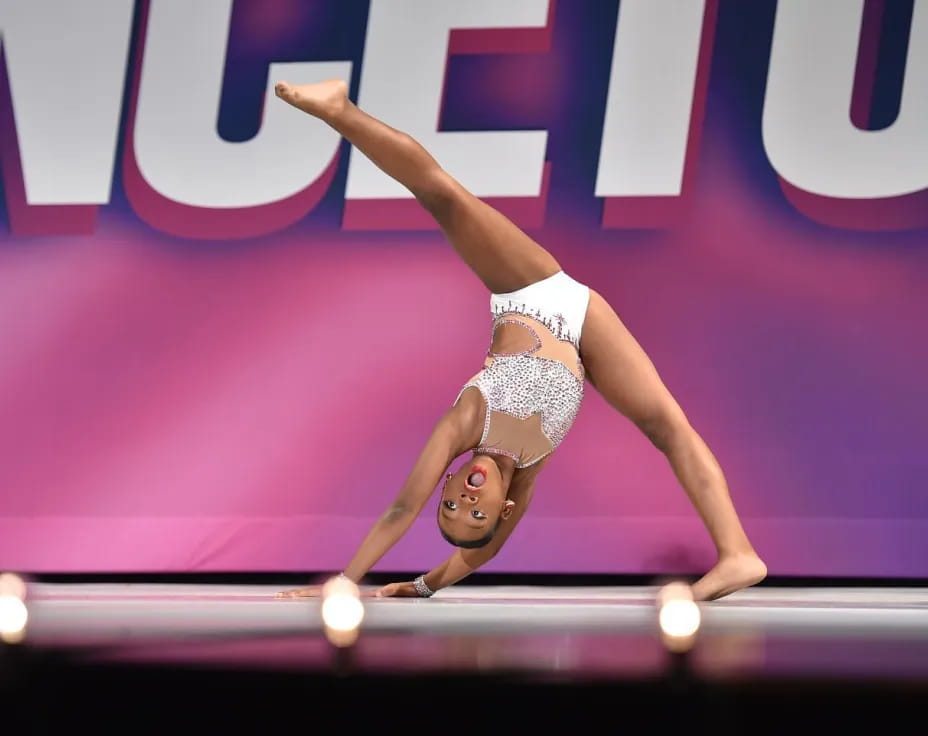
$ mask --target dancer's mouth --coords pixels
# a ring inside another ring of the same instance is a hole
[[[474,465],[465,480],[465,485],[468,490],[473,491],[479,491],[481,486],[486,482],[488,476],[486,468],[480,465]]]

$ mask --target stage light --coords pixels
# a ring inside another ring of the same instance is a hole
[[[0,577],[0,641],[10,644],[20,643],[25,635],[25,631],[28,618],[28,610],[25,603],[26,591],[26,583],[19,576],[9,573],[2,573]]]
[[[691,589],[683,583],[671,583],[661,588],[658,595],[658,620],[664,645],[672,652],[684,652],[693,647],[701,622],[701,615],[699,607],[693,599]]]
[[[10,573],[2,573],[0,576],[0,595],[13,595],[21,600],[25,600],[27,587],[25,581],[17,575]]]
[[[348,578],[340,575],[328,580],[323,587],[321,612],[325,633],[330,643],[338,647],[349,647],[357,640],[360,625],[364,617],[364,610],[358,586]]]

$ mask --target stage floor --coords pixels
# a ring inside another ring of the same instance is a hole
[[[360,673],[466,673],[517,672],[589,679],[630,678],[665,674],[680,658],[669,656],[660,639],[655,608],[656,587],[457,586],[440,592],[432,599],[366,599],[362,633],[352,653],[351,667]],[[334,651],[323,636],[318,599],[280,600],[273,596],[281,586],[193,584],[38,584],[30,587],[27,647],[67,650],[86,661],[136,663],[245,670],[322,671],[332,666]],[[784,677],[928,678],[928,588],[796,587],[762,586],[701,606],[702,626],[686,664],[696,675],[710,678],[755,676]]]

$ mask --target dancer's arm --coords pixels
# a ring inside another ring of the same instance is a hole
[[[448,558],[425,575],[425,584],[434,591],[450,586],[466,577],[494,558],[508,539],[519,522],[524,515],[534,491],[536,477],[549,458],[545,458],[536,464],[516,473],[510,485],[508,498],[516,503],[509,518],[501,521],[498,529],[492,540],[483,547],[474,549],[460,548],[455,549]],[[411,583],[395,583],[382,587],[377,595],[386,596],[411,596],[417,594]]]
[[[442,475],[453,459],[464,452],[468,430],[466,414],[457,406],[448,410],[438,422],[406,481],[391,505],[370,530],[343,573],[357,583],[406,532],[438,485]]]

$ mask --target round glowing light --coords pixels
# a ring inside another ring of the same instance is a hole
[[[22,599],[13,595],[0,595],[0,640],[9,643],[16,643],[22,640],[28,618],[28,610]]]
[[[334,632],[352,632],[360,626],[364,616],[364,608],[360,598],[360,591],[357,585],[349,579],[340,576],[330,580],[323,586],[321,614],[326,628]]]
[[[12,596],[24,600],[26,596],[26,582],[20,577],[12,573],[2,573],[0,576],[0,596]]]
[[[691,600],[678,600],[666,601],[660,608],[659,623],[664,634],[671,637],[691,637],[698,631],[701,621],[700,611],[696,603]]]
[[[657,600],[658,608],[658,621],[664,645],[670,650],[676,652],[685,652],[693,646],[701,623],[701,615],[700,608],[694,600],[691,588],[683,582],[673,582],[662,587],[659,591]]]

